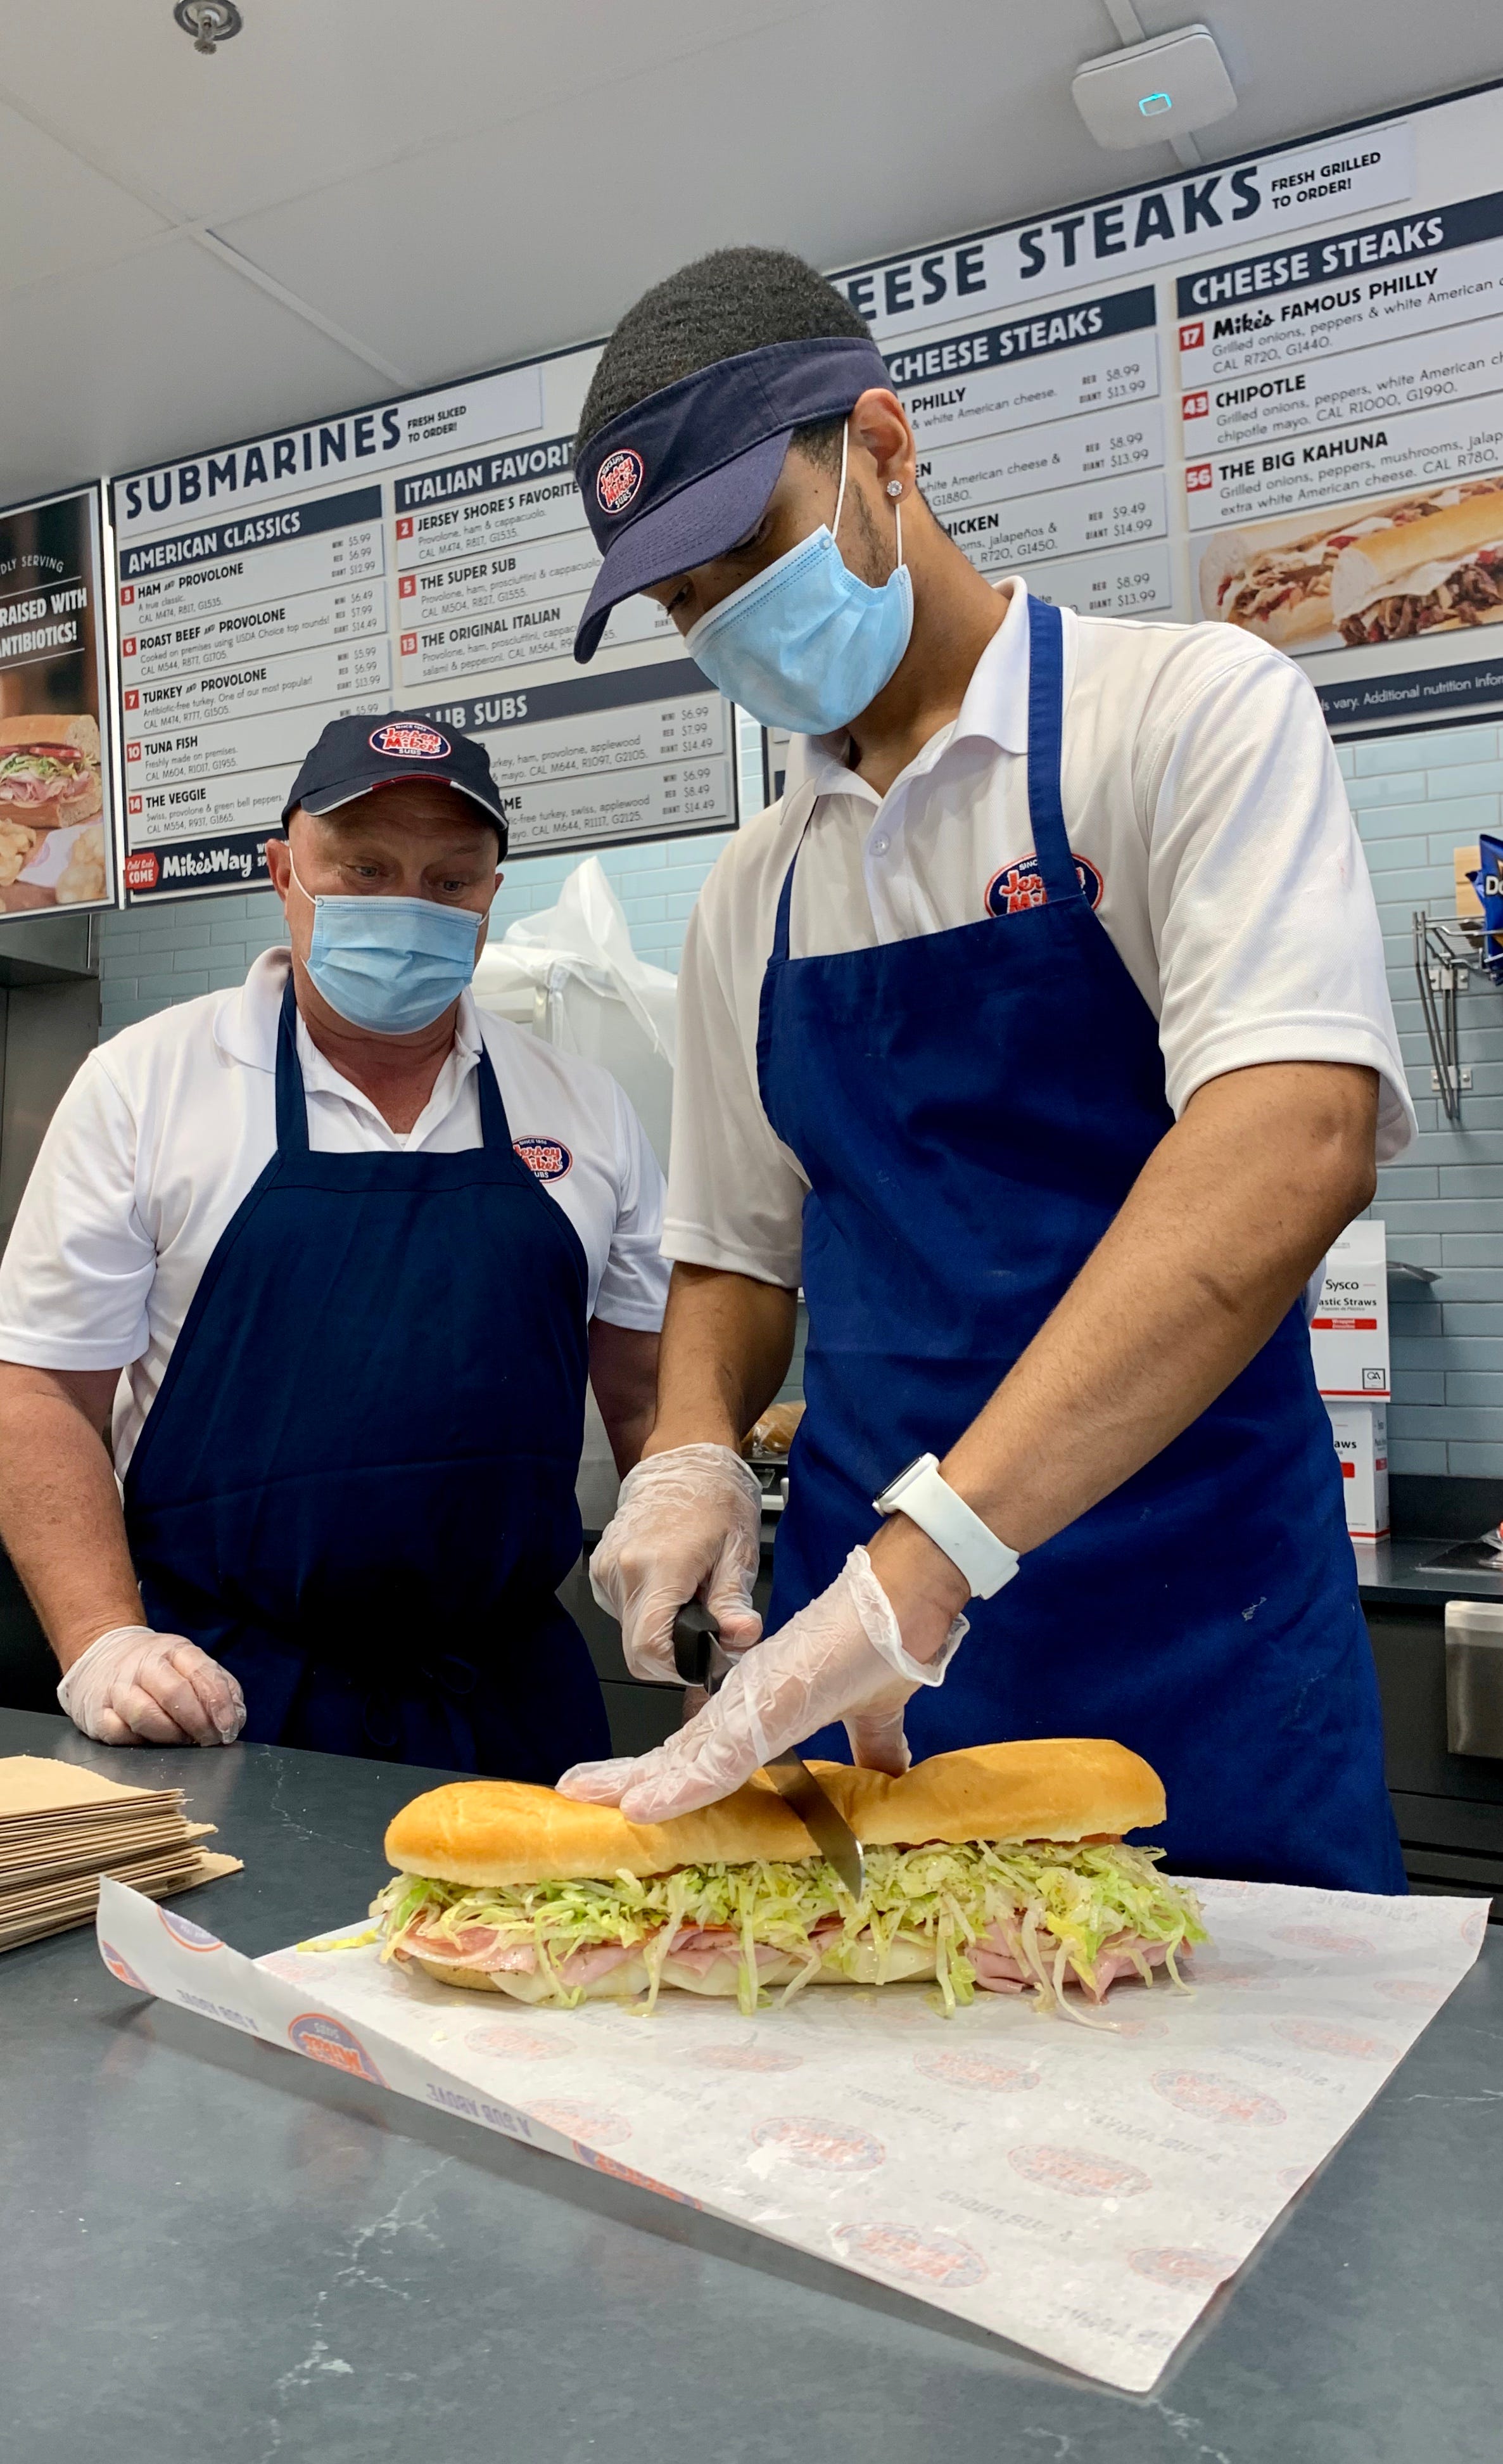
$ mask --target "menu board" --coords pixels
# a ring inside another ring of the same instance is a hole
[[[107,699],[100,497],[96,487],[0,512],[0,917],[115,904],[116,890],[111,781],[99,727]]]
[[[1233,622],[1304,661],[1336,734],[1469,717],[1502,705],[1503,598],[1503,191],[1495,186],[1503,127],[1503,88],[1494,86],[1402,115],[839,273],[835,280],[869,321],[920,443],[920,485],[940,520],[982,572],[1020,571],[1038,594],[1095,615]]]
[[[594,345],[125,476],[114,482],[128,901],[238,891],[266,880],[265,851],[299,762],[331,716],[400,709],[478,736],[489,755],[507,807],[512,854],[730,829],[737,823],[734,714],[683,651],[678,633],[655,604],[635,598],[615,611],[590,669],[575,666],[572,639],[599,561],[572,474],[574,429],[599,350]]]

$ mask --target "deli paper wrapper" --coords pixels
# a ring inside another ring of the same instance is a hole
[[[379,1962],[375,1948],[279,1951],[252,1964],[192,1923],[105,1879],[97,1921],[103,1961],[120,1981],[476,2123],[697,2207],[907,2293],[1095,2378],[1129,2390],[1148,2390],[1206,2304],[1354,2123],[1479,1954],[1487,1904],[1442,1898],[1389,1899],[1228,1882],[1200,1883],[1214,1942],[1194,1959],[1195,1991],[1119,1984],[1106,2005],[1112,2032],[1039,2017],[1024,2000],[988,1997],[947,2020],[920,1989],[812,1988],[790,2004],[743,2019],[732,2004],[667,1992],[651,2017],[606,2002],[557,2012],[442,1987]]]

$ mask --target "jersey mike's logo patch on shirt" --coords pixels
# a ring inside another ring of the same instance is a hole
[[[629,510],[640,493],[644,477],[644,466],[641,455],[632,448],[622,448],[609,453],[601,464],[597,476],[596,491],[599,503],[607,515],[618,516]]]
[[[452,750],[448,741],[438,730],[413,723],[389,723],[377,728],[367,739],[372,749],[387,758],[431,759],[447,758]]]
[[[1047,905],[1048,893],[1036,855],[1031,855],[1003,867],[989,882],[985,895],[986,912],[994,916],[1010,915]],[[1094,912],[1099,905],[1103,891],[1103,877],[1094,865],[1072,851],[1081,889]]]
[[[564,1177],[573,1167],[572,1151],[559,1139],[534,1135],[517,1138],[512,1144],[515,1153],[538,1179],[550,1181]]]

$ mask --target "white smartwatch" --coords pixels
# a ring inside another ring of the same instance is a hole
[[[972,1595],[989,1599],[1016,1574],[1019,1554],[1002,1541],[944,1479],[934,1454],[926,1453],[902,1471],[872,1503],[883,1514],[901,1510],[935,1543],[967,1579]]]

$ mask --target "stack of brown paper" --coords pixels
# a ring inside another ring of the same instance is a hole
[[[69,1764],[29,1756],[0,1758],[0,1951],[91,1921],[97,1909],[100,1875],[107,1872],[143,1895],[159,1899],[240,1868],[240,1859],[206,1851],[198,1844],[215,1826],[186,1820],[182,1790],[134,1788]]]

